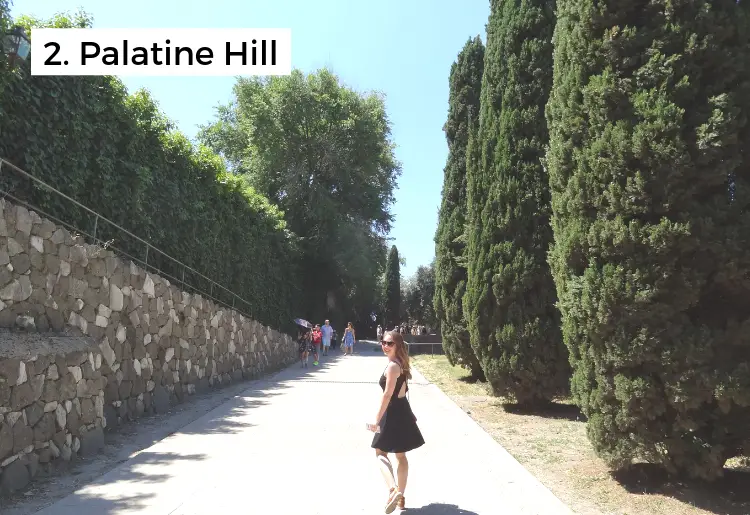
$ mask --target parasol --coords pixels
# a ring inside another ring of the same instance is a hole
[[[306,328],[311,329],[313,325],[309,322],[303,319],[299,318],[293,320],[296,324]]]

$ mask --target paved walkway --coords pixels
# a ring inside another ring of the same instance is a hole
[[[243,514],[348,515],[383,513],[386,489],[370,446],[372,435],[364,426],[376,413],[381,388],[376,383],[385,365],[385,357],[360,344],[358,356],[327,356],[320,367],[301,370],[297,364],[267,380],[248,383],[248,389],[169,437],[153,445],[85,487],[37,513],[45,515],[122,514],[163,515]],[[410,398],[427,445],[411,453],[406,515],[426,515],[565,514],[572,513],[434,385],[417,372],[411,384]]]

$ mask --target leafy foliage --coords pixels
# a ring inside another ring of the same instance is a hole
[[[383,310],[383,317],[384,327],[388,330],[392,329],[395,325],[400,323],[401,305],[401,289],[400,262],[397,248],[394,244],[391,248],[386,261],[383,298],[384,303]]]
[[[402,286],[402,311],[405,317],[404,319],[410,323],[429,326],[431,328],[435,328],[437,321],[433,305],[433,301],[435,294],[435,265],[433,261],[429,266],[420,265],[417,269],[413,276],[407,279]]]
[[[442,196],[435,239],[436,245],[434,311],[440,327],[445,354],[452,365],[460,365],[470,370],[475,378],[484,376],[480,365],[471,346],[464,316],[463,301],[467,279],[465,238],[466,228],[466,155],[470,133],[478,129],[480,94],[484,63],[484,45],[478,36],[467,41],[451,68],[448,118],[444,126],[449,152],[444,172]]]
[[[114,240],[114,246],[155,268],[177,285],[183,280],[243,311],[265,324],[285,329],[296,314],[299,284],[297,243],[288,230],[279,210],[253,189],[245,179],[229,174],[218,156],[205,147],[192,145],[185,136],[174,130],[145,90],[129,94],[119,79],[108,77],[29,76],[29,64],[13,71],[3,70],[0,97],[0,156],[56,188],[240,295],[249,305],[169,260],[163,255],[58,196],[9,171],[0,178],[0,187],[14,196],[37,206],[44,212],[77,227],[105,241]],[[50,23],[26,17],[19,21],[25,25],[66,27],[90,25],[91,21],[84,13],[73,17],[58,14]]]
[[[546,173],[541,163],[547,140],[547,131],[544,111],[552,81],[552,35],[554,28],[554,2],[549,0],[492,1],[491,25],[482,88],[482,117],[479,130],[483,182],[476,185],[483,190],[474,221],[469,228],[472,233],[469,251],[469,285],[467,289],[471,342],[487,378],[496,394],[515,398],[520,405],[548,401],[566,389],[569,367],[566,349],[561,339],[555,291],[546,258],[552,234],[549,224],[549,199]]]
[[[338,78],[328,70],[306,75],[295,69],[290,76],[240,79],[234,88],[235,100],[230,104],[219,108],[215,122],[203,128],[199,138],[227,159],[235,173],[242,175],[282,209],[290,228],[301,239],[305,315],[313,319],[329,318],[371,322],[369,316],[377,304],[376,284],[383,271],[387,250],[385,239],[392,220],[389,210],[400,166],[394,159],[389,126],[382,97],[374,94],[362,95],[340,84]]]
[[[750,226],[750,168],[746,151],[750,142],[750,34],[748,2],[731,0],[707,2],[559,0],[555,38],[554,83],[548,110],[550,149],[548,156],[555,241],[550,260],[561,308],[563,333],[574,369],[571,391],[589,419],[587,432],[597,452],[618,469],[640,459],[662,464],[670,471],[711,479],[719,476],[728,457],[750,452]]]

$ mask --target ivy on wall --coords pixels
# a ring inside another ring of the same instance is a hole
[[[204,147],[193,145],[185,136],[174,129],[145,90],[129,94],[121,81],[113,77],[53,77],[29,75],[30,62],[12,70],[0,69],[0,156],[92,209],[239,295],[247,304],[157,252],[58,195],[7,169],[0,176],[0,189],[39,207],[42,211],[76,227],[106,242],[159,270],[175,284],[188,283],[245,312],[254,319],[278,329],[289,329],[299,295],[298,251],[294,236],[287,229],[281,213],[240,177],[228,173],[219,156]]]

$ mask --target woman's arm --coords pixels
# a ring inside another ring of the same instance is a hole
[[[398,365],[392,362],[388,366],[385,373],[386,377],[386,384],[381,401],[380,406],[375,419],[375,425],[379,424],[380,421],[384,415],[389,403],[395,387],[399,374],[399,369]]]

